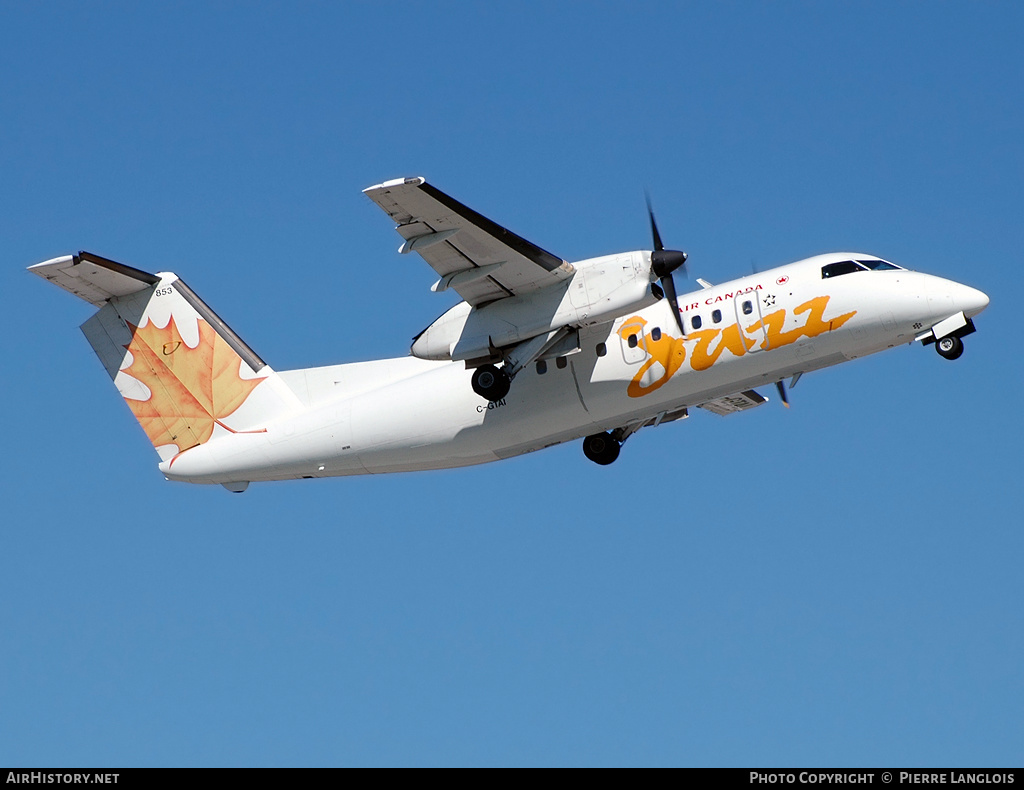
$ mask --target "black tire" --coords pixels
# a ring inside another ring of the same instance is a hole
[[[958,337],[952,336],[949,336],[938,339],[935,344],[936,350],[940,355],[946,359],[953,360],[957,359],[963,354],[964,348],[963,341]]]
[[[583,442],[583,452],[588,459],[600,465],[608,465],[614,462],[619,456],[621,445],[610,433],[606,432],[587,436]]]
[[[472,377],[472,385],[474,392],[489,401],[498,401],[504,398],[510,390],[511,380],[505,371],[492,365],[484,365],[475,370]]]

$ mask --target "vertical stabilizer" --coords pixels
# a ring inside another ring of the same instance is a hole
[[[172,273],[149,274],[84,252],[32,266],[29,270],[101,308],[81,329],[163,461],[223,433],[262,432],[267,422],[299,406],[297,399],[275,374],[185,283]]]

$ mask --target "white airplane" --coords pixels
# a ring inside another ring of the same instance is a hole
[[[715,286],[698,278],[702,290],[677,297],[673,276],[688,256],[664,247],[651,211],[653,248],[568,263],[507,230],[416,177],[380,183],[363,191],[397,223],[402,253],[417,251],[440,276],[433,291],[455,290],[463,299],[415,337],[409,357],[275,372],[174,273],[152,274],[84,252],[36,264],[28,269],[100,308],[81,328],[160,456],[159,470],[170,480],[222,485],[230,491],[245,491],[249,482],[450,468],[495,461],[581,438],[585,456],[600,465],[614,462],[624,441],[636,431],[687,417],[693,407],[724,416],[766,403],[755,387],[774,384],[787,406],[786,378],[792,388],[804,373],[910,342],[933,343],[941,356],[956,360],[989,298],[980,291],[952,281],[908,270],[867,253],[824,254]]]

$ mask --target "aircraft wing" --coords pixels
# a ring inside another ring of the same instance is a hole
[[[495,223],[430,185],[421,177],[392,180],[366,189],[364,193],[387,213],[397,224],[397,231],[406,240],[399,252],[417,251],[441,277],[434,290],[455,289],[466,302],[475,307],[501,298],[530,292],[569,279],[575,270],[572,265]]]

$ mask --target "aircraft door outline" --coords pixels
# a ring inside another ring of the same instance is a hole
[[[645,331],[646,322],[641,320],[631,320],[623,325],[618,332],[623,358],[628,365],[642,364],[649,356],[647,346]]]

